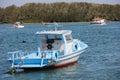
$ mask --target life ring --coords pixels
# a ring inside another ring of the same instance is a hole
[[[58,58],[58,52],[54,51],[56,52],[53,52],[52,56],[52,60],[56,62]]]
[[[47,47],[48,49],[52,49],[53,48],[52,44],[48,44]]]

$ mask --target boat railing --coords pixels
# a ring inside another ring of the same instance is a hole
[[[22,60],[24,59],[22,58],[33,53],[33,51],[29,52],[23,52],[22,50],[18,50],[20,51],[8,52],[8,55],[9,59],[7,60],[12,61],[12,66],[10,67],[14,68],[15,63],[14,63],[16,59],[19,59],[20,60],[19,65],[20,65]],[[37,53],[37,52],[36,51],[36,53]]]
[[[29,52],[25,51],[27,52],[23,52],[22,50],[18,50],[20,51],[8,52],[8,57],[9,59],[7,60],[12,60],[14,56],[14,59],[20,59],[20,58],[28,55],[32,53],[33,53],[33,51]],[[37,52],[36,51],[36,53],[37,53]]]
[[[42,51],[41,53],[43,58],[52,59],[54,61],[58,60],[57,59],[61,54],[59,50],[51,50],[47,51]]]

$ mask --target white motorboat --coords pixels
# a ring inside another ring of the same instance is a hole
[[[24,28],[24,26],[19,23],[21,22],[16,22],[13,26],[13,28]]]
[[[105,25],[106,23],[105,19],[99,18],[100,17],[95,17],[91,23],[91,24],[96,25]]]
[[[84,52],[88,46],[88,45],[77,39],[73,39],[71,33],[73,32],[70,30],[60,30],[62,29],[58,30],[56,27],[55,30],[45,31],[36,32],[36,38],[38,45],[38,50],[35,52],[30,52],[32,53],[28,52],[18,51],[12,52],[8,52],[9,56],[9,61],[10,61],[12,65],[11,67],[14,68],[24,68],[22,69],[29,68],[40,68],[47,67],[51,66],[56,67],[64,66],[69,64],[77,62],[80,56],[80,54]]]

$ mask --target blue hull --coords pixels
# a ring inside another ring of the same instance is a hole
[[[41,65],[41,63],[45,65],[49,64],[48,63],[48,59],[26,59],[22,60],[18,59],[14,61],[14,65],[21,65],[19,64],[26,65]]]

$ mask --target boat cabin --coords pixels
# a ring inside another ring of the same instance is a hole
[[[58,30],[54,31],[48,31],[38,32],[36,33],[37,37],[38,45],[38,53],[41,54],[41,57],[43,53],[41,52],[49,51],[58,50],[61,54],[62,55],[66,54],[71,53],[72,48],[71,47],[71,46],[73,42],[72,36],[71,35],[72,31],[70,30]]]

